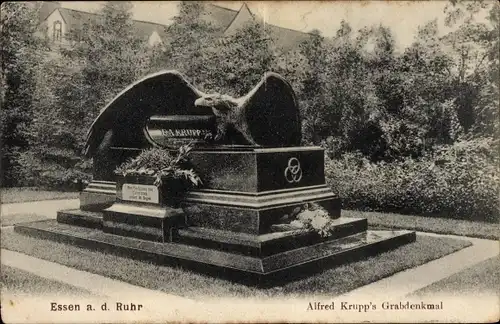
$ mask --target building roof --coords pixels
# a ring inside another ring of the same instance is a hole
[[[150,36],[153,32],[154,31],[156,31],[161,38],[162,38],[166,37],[166,31],[168,26],[162,24],[156,23],[137,20],[133,20],[133,25],[137,35],[140,37],[144,37],[145,38]]]
[[[282,50],[287,51],[297,46],[302,42],[306,40],[310,37],[309,33],[299,31],[266,23],[266,27],[269,31],[272,39],[276,46]],[[251,11],[245,2],[236,13],[232,21],[227,26],[224,33],[225,36],[233,35],[238,29],[244,26],[247,22],[257,18]]]
[[[225,36],[229,36],[234,34],[237,30],[241,28],[249,21],[254,20],[254,16],[253,15],[246,4],[245,2],[240,9],[236,14],[232,20],[226,27],[224,33]]]
[[[220,27],[225,30],[231,23],[237,15],[239,11],[234,10],[227,8],[221,7],[217,5],[213,4],[207,4],[204,9],[204,11],[201,15],[204,20],[211,23],[216,27]]]
[[[81,26],[86,23],[90,22],[98,17],[98,15],[92,13],[75,10],[66,8],[57,8],[59,11],[66,24],[72,28],[77,26]]]
[[[49,1],[44,1],[39,9],[39,13],[38,11],[39,17],[39,21],[42,22],[56,9],[61,7],[60,3],[56,1],[52,2],[53,1],[47,2]]]
[[[207,3],[202,14],[202,19],[213,24],[215,27],[219,27],[224,31],[224,35],[229,36],[233,34],[247,22],[256,18],[245,3],[237,10],[221,7],[215,4]],[[59,10],[65,22],[71,29],[80,27],[85,23],[97,18],[98,14],[67,8],[62,8],[58,2],[45,2],[43,6],[44,10],[40,15],[41,21],[45,20],[54,10]],[[269,30],[274,43],[283,50],[288,51],[308,38],[311,34],[295,30],[266,23],[266,26]],[[133,20],[133,24],[136,34],[142,38],[148,38],[155,30],[163,40],[168,39],[167,30],[167,25],[145,21]]]
[[[85,24],[90,22],[93,20],[98,19],[100,15],[93,13],[72,9],[59,7],[54,9],[51,13],[58,9],[64,21],[69,27],[71,29],[75,28],[79,28]],[[137,36],[146,39],[155,31],[157,32],[159,36],[163,38],[166,34],[165,30],[167,26],[162,24],[150,22],[136,20],[132,20],[134,29]],[[44,20],[50,15],[49,13]]]
[[[297,46],[301,43],[309,38],[311,34],[295,30],[273,25],[268,25],[271,36],[276,45],[285,51],[291,50],[292,48]]]

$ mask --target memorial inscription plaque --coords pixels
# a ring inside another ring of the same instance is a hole
[[[146,203],[159,203],[159,192],[157,187],[153,185],[146,185],[125,183],[122,187],[122,200],[129,201],[141,202]]]

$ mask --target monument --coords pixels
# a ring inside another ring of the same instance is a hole
[[[148,76],[129,86],[104,107],[89,130],[85,152],[94,162],[94,179],[80,195],[80,209],[59,211],[56,219],[16,225],[15,231],[27,234],[164,264],[175,264],[240,281],[265,284],[300,277],[321,269],[378,253],[414,241],[416,233],[409,231],[370,231],[366,219],[341,217],[340,200],[325,183],[323,148],[311,146],[301,146],[301,122],[297,100],[291,87],[281,76],[268,72],[247,95],[237,98],[216,94],[205,94],[194,87],[177,71],[163,71]],[[120,165],[145,152],[164,151],[180,154],[189,147],[189,165],[203,184],[177,194],[169,183],[159,185],[152,176],[120,176],[115,173]],[[174,194],[168,199],[162,194],[165,190]]]

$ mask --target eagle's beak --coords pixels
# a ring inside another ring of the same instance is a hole
[[[205,98],[201,97],[194,101],[196,102],[193,104],[197,107],[208,107],[208,103],[206,102]]]

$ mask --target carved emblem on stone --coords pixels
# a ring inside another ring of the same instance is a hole
[[[302,170],[300,164],[300,162],[297,158],[293,157],[288,160],[288,165],[285,170],[284,173],[285,178],[288,183],[299,183],[302,178]]]

